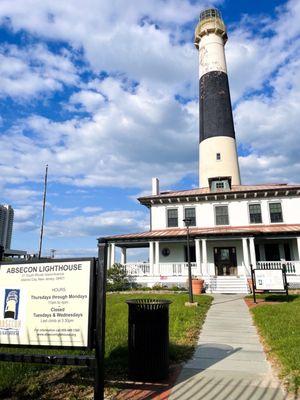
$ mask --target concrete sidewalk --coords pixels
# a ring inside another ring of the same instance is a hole
[[[241,295],[214,295],[214,300],[209,311],[201,332],[196,351],[192,359],[186,363],[182,370],[169,398],[171,400],[226,400],[282,400],[286,398],[273,375],[270,366],[267,361],[257,333],[252,321],[251,315]]]

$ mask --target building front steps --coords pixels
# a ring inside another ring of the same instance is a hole
[[[236,293],[246,294],[250,293],[247,280],[245,276],[210,276],[207,281],[207,292],[209,293],[238,294]]]

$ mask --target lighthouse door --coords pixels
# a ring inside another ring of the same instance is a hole
[[[237,269],[236,248],[234,247],[215,247],[214,250],[214,258],[216,273],[216,275],[222,276],[227,275],[236,275],[237,273]]]

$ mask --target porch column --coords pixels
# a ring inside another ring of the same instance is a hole
[[[200,239],[195,239],[195,249],[196,257],[197,273],[200,275],[202,275],[201,260],[200,242]]]
[[[296,240],[297,240],[297,244],[298,256],[298,261],[300,261],[300,237],[297,237]]]
[[[202,239],[202,249],[203,267],[203,274],[205,275],[209,275],[207,261],[207,241],[206,239]]]
[[[120,261],[122,265],[125,265],[126,263],[126,249],[127,251],[126,247],[122,247],[121,250],[121,259]]]
[[[111,243],[111,252],[110,261],[112,267],[115,263],[115,243]]]
[[[159,252],[160,254],[159,245],[159,241],[156,241],[155,244],[155,258],[154,271],[154,275],[159,275]]]
[[[249,254],[247,240],[249,238],[242,238],[243,251],[243,255],[244,265],[245,273],[246,275],[250,275],[250,270],[249,265],[250,267],[249,258]]]
[[[154,274],[154,243],[155,242],[151,241],[149,243],[149,261],[150,271],[150,275],[153,276]]]
[[[107,248],[107,268],[110,268],[111,266],[111,245],[112,244],[108,243]]]
[[[251,263],[254,269],[255,267],[256,269],[256,256],[255,252],[254,237],[250,237],[249,239],[250,249],[250,257]]]

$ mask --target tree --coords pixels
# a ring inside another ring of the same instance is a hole
[[[108,269],[107,276],[107,291],[124,291],[130,289],[131,285],[130,280],[127,274],[126,270],[123,265],[119,264],[120,263],[115,263],[112,267]]]

